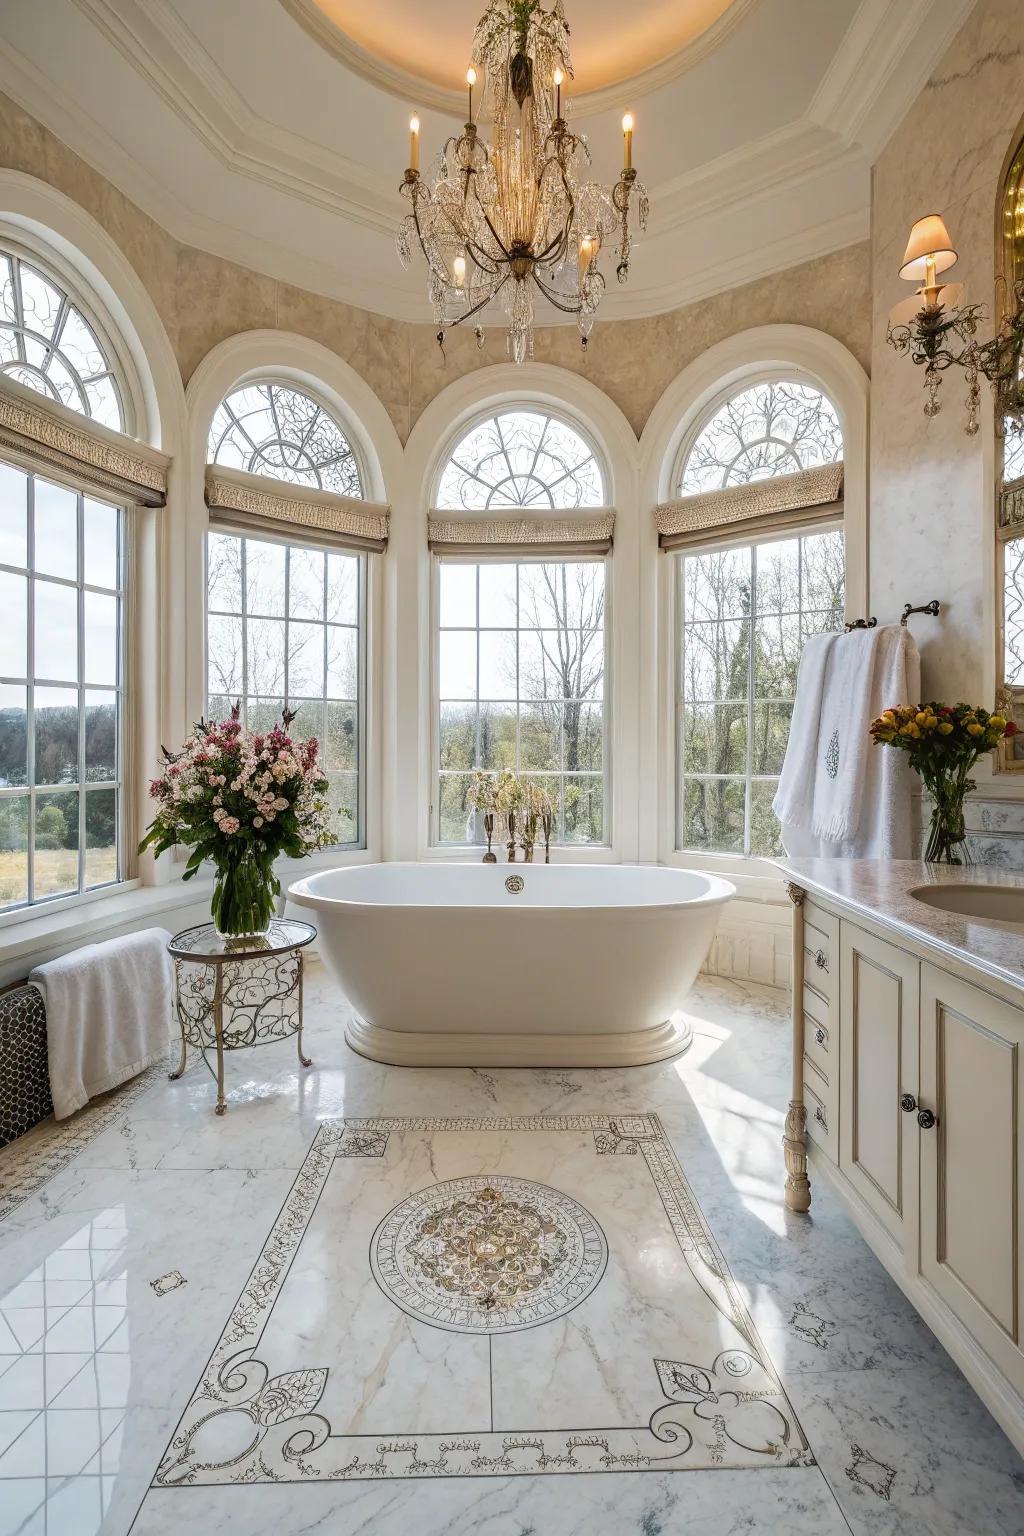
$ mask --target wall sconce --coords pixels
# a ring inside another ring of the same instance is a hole
[[[888,324],[887,340],[899,354],[909,354],[915,364],[925,366],[926,417],[935,417],[941,408],[938,393],[944,371],[954,365],[964,368],[967,384],[967,434],[974,436],[979,428],[980,374],[993,386],[998,414],[1019,418],[1024,410],[1024,389],[1021,378],[1021,357],[1024,346],[1024,283],[1018,283],[995,338],[980,344],[975,337],[979,326],[987,317],[983,304],[954,304],[947,308],[942,299],[946,287],[937,278],[955,264],[957,255],[942,217],[930,214],[913,225],[900,269],[901,278],[922,284],[915,292],[924,301],[908,323]]]

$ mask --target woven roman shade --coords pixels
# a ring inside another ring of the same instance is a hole
[[[844,465],[841,461],[803,471],[687,497],[655,507],[654,515],[661,549],[672,550],[707,544],[709,539],[751,537],[789,532],[818,522],[842,517]]]
[[[612,549],[615,519],[614,511],[601,508],[566,512],[556,515],[523,511],[513,517],[468,517],[435,510],[428,515],[428,543],[431,551],[438,554],[470,556],[495,555],[508,558],[552,557],[569,558],[606,555]]]
[[[5,376],[0,376],[0,457],[28,471],[59,480],[120,505],[160,507],[166,505],[169,458],[147,445],[106,427]]]
[[[206,469],[206,499],[212,526],[336,549],[381,552],[387,548],[390,512],[387,506],[259,476],[209,463]]]

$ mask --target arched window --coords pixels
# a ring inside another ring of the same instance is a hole
[[[439,509],[466,511],[507,511],[513,509],[563,510],[582,507],[599,507],[605,504],[604,479],[593,450],[578,429],[550,413],[532,409],[512,409],[489,418],[470,429],[454,447],[441,474],[436,505]]]
[[[997,444],[998,525],[1002,560],[1002,682],[1018,726],[1024,717],[1024,514],[1024,420],[1019,412],[1007,412],[996,422]],[[1000,233],[997,252],[996,310],[999,320],[1019,302],[1024,289],[1024,139],[1020,139],[1012,155],[1000,191]],[[1024,748],[1017,747],[1020,735],[1004,749],[1003,766],[1018,771],[1024,770]]]
[[[207,710],[221,719],[239,699],[247,726],[264,732],[280,719],[283,707],[295,712],[292,734],[321,741],[323,766],[330,782],[336,843],[355,847],[363,841],[363,774],[366,554],[319,534],[316,528],[296,528],[294,539],[275,527],[262,537],[257,519],[241,532],[212,509],[207,545]],[[282,382],[259,382],[234,389],[217,408],[209,436],[209,462],[262,477],[284,489],[290,485],[361,500],[364,490],[356,454],[336,418],[311,394]]]
[[[753,482],[837,461],[843,454],[842,432],[833,405],[821,391],[810,385],[782,380],[766,380],[743,389],[720,404],[687,451],[681,475],[680,494],[689,495]]]
[[[290,385],[270,382],[246,385],[232,392],[221,404],[214,417],[209,438],[208,461],[273,479],[359,499],[365,494],[355,454],[338,422],[316,399]]]
[[[77,486],[72,469],[57,483],[42,466],[40,472],[0,459],[0,814],[0,909],[77,895],[124,878],[123,754],[125,681],[124,606],[126,509],[103,499],[87,476]],[[130,431],[130,397],[113,349],[84,303],[45,261],[0,246],[0,374],[108,428]]]
[[[111,354],[95,325],[52,273],[12,250],[0,249],[0,372],[51,399],[114,430],[125,431],[125,393]]]
[[[437,777],[432,819],[434,841],[444,844],[477,843],[484,829],[466,800],[474,771],[512,769],[537,779],[548,791],[557,810],[555,841],[575,844],[608,842],[607,812],[605,555],[572,549],[573,514],[605,506],[605,478],[594,449],[580,429],[549,411],[521,406],[502,411],[471,427],[452,448],[439,474],[437,510],[465,514],[479,537],[499,523],[514,541],[523,523],[510,512],[540,518],[554,542],[535,558],[520,544],[435,551],[436,668],[434,693]]]
[[[782,476],[797,476],[843,459],[842,430],[832,402],[814,385],[772,378],[739,388],[715,406],[685,448],[678,479],[682,497],[701,496],[703,533],[692,535],[678,555],[679,658],[677,847],[765,857],[782,851],[772,804],[786,749],[801,648],[810,634],[842,626],[846,578],[840,507],[823,505],[819,522],[801,502],[799,527],[787,507],[759,520],[756,537],[729,532],[741,486]]]

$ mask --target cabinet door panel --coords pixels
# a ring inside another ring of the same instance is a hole
[[[919,962],[912,956],[844,921],[841,926],[840,1093],[840,1167],[874,1213],[901,1245],[914,1232],[907,1213],[914,1208],[917,1125],[899,1109],[903,1091],[916,1092]]]
[[[1019,1388],[1024,1388],[1024,1360],[1022,1356],[1020,1182],[1024,1166],[1024,1144],[1020,1124],[1024,1012],[927,965],[923,968],[921,1030],[921,1106],[936,1115],[936,1125],[920,1131],[921,1179],[921,1273]]]

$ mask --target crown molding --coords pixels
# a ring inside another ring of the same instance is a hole
[[[465,101],[464,88],[449,89],[376,57],[348,36],[313,0],[278,0],[284,9],[309,36],[353,73],[401,100],[461,118]],[[592,116],[620,105],[625,94],[644,95],[671,83],[713,53],[741,24],[761,0],[732,0],[732,4],[705,30],[663,61],[607,86],[571,95],[573,118]]]
[[[0,53],[0,88],[116,186],[177,241],[279,280],[401,322],[432,323],[424,291],[401,285],[398,267],[394,284],[374,274],[349,274],[338,264],[188,208],[152,177],[117,140],[49,82],[30,61],[9,47]],[[797,123],[679,178],[664,188],[665,201],[653,235],[673,234],[725,209],[772,199],[821,178],[865,168],[855,152],[819,128]],[[607,319],[634,319],[667,312],[828,254],[868,237],[869,215],[866,188],[864,202],[838,217],[774,241],[745,248],[734,257],[715,261],[668,283],[610,291],[602,310]],[[331,210],[344,217],[345,207],[333,203]],[[384,225],[389,239],[398,220]],[[552,314],[551,324],[571,324]]]
[[[392,234],[405,209],[396,187],[390,193],[380,179],[362,165],[325,146],[260,118],[236,91],[166,0],[71,0],[157,94],[161,100],[228,171],[251,178],[380,233]]]
[[[872,165],[926,83],[935,66],[974,7],[976,0],[902,0],[895,8],[890,0],[863,0],[808,107],[806,119],[840,135],[846,144],[857,144]],[[914,48],[917,38],[926,37],[928,46]]]

